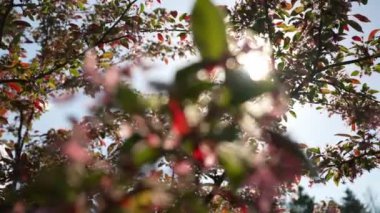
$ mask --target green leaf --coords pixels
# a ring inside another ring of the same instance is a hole
[[[204,91],[210,89],[213,85],[213,83],[205,81],[201,81],[197,76],[197,73],[203,68],[203,64],[201,63],[195,63],[178,71],[175,78],[175,84],[172,92],[179,98],[182,99],[197,99],[200,94]]]
[[[141,100],[136,92],[132,91],[131,89],[126,86],[120,86],[117,91],[116,96],[116,104],[120,106],[125,112],[133,113],[134,112],[138,112],[144,109],[141,105]]]
[[[246,72],[238,71],[226,70],[226,80],[225,85],[229,90],[231,94],[231,104],[239,104],[249,100],[262,94],[268,92],[272,91],[274,88],[274,83],[269,81],[252,81],[250,77]]]
[[[302,6],[298,6],[300,7],[296,7],[294,10],[295,14],[299,14],[303,12],[304,11],[304,7]]]
[[[206,61],[217,61],[221,59],[224,55],[228,54],[228,48],[227,44],[226,31],[222,15],[218,8],[213,5],[210,0],[197,0],[194,7],[192,14],[191,20],[191,24],[194,36],[194,40],[196,44],[200,51],[202,58]]]
[[[297,115],[294,111],[290,110],[289,113],[295,118],[297,118]]]
[[[80,75],[79,71],[77,70],[79,69],[73,68],[69,70],[71,75],[75,77],[79,77]]]
[[[339,181],[340,183],[341,176],[339,172],[336,172],[334,175],[333,180],[336,186],[339,186]]]
[[[361,73],[360,72],[356,70],[357,71],[353,71],[351,74],[351,76],[357,76]]]
[[[139,141],[143,139],[144,138],[140,135],[135,133],[136,134],[134,134],[123,142],[123,144],[120,149],[121,152],[124,153],[129,153],[134,145]]]
[[[334,173],[330,170],[329,170],[326,175],[325,177],[325,181],[329,181],[334,175]]]
[[[142,2],[140,5],[139,14],[143,13],[145,10],[145,6]]]
[[[160,155],[160,153],[158,149],[155,149],[147,145],[145,142],[141,141],[141,142],[136,143],[133,147],[131,152],[133,161],[137,166],[141,166],[148,163],[151,163],[158,159]]]
[[[362,28],[360,24],[352,20],[348,20],[348,24],[357,31],[362,32],[363,32]]]
[[[374,71],[380,73],[380,64],[378,64],[374,66]]]
[[[318,147],[314,147],[307,149],[307,151],[312,153],[319,154],[320,154],[320,148]]]

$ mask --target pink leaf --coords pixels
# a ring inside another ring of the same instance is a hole
[[[77,142],[73,141],[71,141],[64,147],[63,151],[69,158],[75,162],[82,163],[86,163],[90,160],[90,156],[86,149],[78,144]]]

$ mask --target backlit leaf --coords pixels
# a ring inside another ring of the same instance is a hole
[[[220,10],[212,4],[210,0],[197,0],[194,7],[192,14],[191,25],[193,31],[195,43],[199,49],[202,57],[205,61],[216,61],[220,60],[223,56],[228,54],[227,40],[226,35],[226,31],[223,19]]]

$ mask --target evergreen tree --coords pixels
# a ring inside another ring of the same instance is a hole
[[[369,212],[364,204],[362,204],[360,200],[356,198],[352,191],[349,189],[348,188],[345,192],[346,194],[344,198],[343,196],[343,202],[341,206],[341,212],[344,213],[364,213]]]
[[[304,213],[313,212],[314,206],[314,199],[304,192],[304,188],[300,186],[298,189],[298,198],[292,201],[292,203],[290,203],[290,212],[293,213]]]

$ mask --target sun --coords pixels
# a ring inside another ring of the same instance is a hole
[[[255,81],[264,80],[269,77],[272,70],[271,57],[271,48],[269,42],[265,39],[257,36],[249,32],[245,32],[239,41],[234,45],[234,49],[236,54],[236,59],[239,64],[241,69],[249,74],[250,78]]]
[[[243,70],[247,72],[250,76],[251,79],[255,81],[264,80],[268,77],[271,71],[270,58],[266,55],[260,52],[256,51],[250,51],[250,52],[243,54],[238,55],[237,58],[238,63],[240,64]]]

